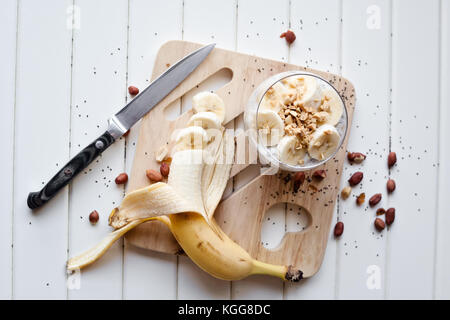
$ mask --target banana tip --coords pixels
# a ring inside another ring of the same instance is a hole
[[[285,276],[285,279],[292,282],[299,282],[302,278],[303,280],[303,273],[301,270],[297,269],[296,270],[293,266],[289,266]]]

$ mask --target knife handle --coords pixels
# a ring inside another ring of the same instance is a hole
[[[43,188],[43,189],[37,192],[33,192],[29,193],[27,201],[28,207],[32,209],[38,208],[50,200],[54,196],[56,195],[58,191],[68,184],[74,177],[84,169],[97,157],[115,141],[114,137],[107,131],[98,138],[82,150],[65,165]]]

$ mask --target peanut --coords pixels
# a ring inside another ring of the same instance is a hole
[[[165,162],[162,162],[160,168],[160,172],[163,177],[168,177],[169,173],[170,173],[170,169],[169,165]]]
[[[386,184],[386,186],[388,193],[392,193],[396,188],[396,184],[394,180],[393,179],[389,179]]]
[[[361,206],[365,201],[365,193],[362,193],[356,198],[356,202],[358,206]]]
[[[374,223],[375,227],[378,231],[382,231],[385,227],[385,223],[382,219],[378,218],[376,218]]]
[[[353,174],[348,181],[351,186],[354,186],[360,183],[363,178],[363,173],[358,171]]]
[[[305,180],[305,173],[303,172],[298,172],[294,174],[293,179],[293,191],[296,193]]]
[[[374,195],[369,199],[369,205],[372,207],[379,203],[382,197],[381,193],[378,193]]]
[[[394,222],[395,218],[395,208],[390,208],[386,211],[385,220],[386,218],[386,223],[387,225],[391,225]]]
[[[345,200],[346,199],[350,196],[351,192],[351,188],[352,187],[348,186],[343,189],[342,189],[341,193],[341,197]]]
[[[139,89],[137,87],[133,86],[129,86],[128,89],[129,94],[135,96],[133,95],[137,95],[139,93]]]
[[[388,167],[390,168],[396,164],[397,160],[396,153],[394,152],[390,152],[388,156]]]
[[[334,236],[336,237],[340,237],[343,233],[344,229],[344,225],[343,222],[337,222],[334,229]]]
[[[158,182],[162,181],[163,178],[160,172],[157,171],[152,169],[148,169],[147,171],[146,169],[146,175],[149,180],[153,182]]]
[[[366,155],[363,154],[358,152],[349,152],[347,156],[349,162],[359,163],[358,164],[363,162],[366,158]]]
[[[326,171],[324,170],[317,170],[313,172],[312,177],[317,180],[321,181],[322,180],[326,177]]]
[[[296,40],[296,36],[294,32],[291,30],[287,30],[287,31],[281,34],[280,37],[281,38],[285,38],[286,42],[290,45],[291,44]]]
[[[95,224],[97,223],[99,219],[99,215],[97,211],[95,210],[91,212],[89,216],[89,220],[91,224]]]
[[[115,179],[115,183],[118,185],[125,184],[128,180],[128,175],[126,173],[122,173],[118,175]]]

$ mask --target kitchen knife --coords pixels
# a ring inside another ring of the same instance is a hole
[[[190,74],[195,70],[214,48],[215,44],[210,44],[186,56],[172,66],[151,83],[144,91],[138,95],[122,109],[108,120],[108,128],[103,134],[82,150],[65,165],[40,191],[29,193],[27,201],[28,207],[32,209],[38,208],[50,200],[61,189],[65,186],[79,173],[84,169],[116,140],[129,130],[133,125],[154,107],[174,89]]]

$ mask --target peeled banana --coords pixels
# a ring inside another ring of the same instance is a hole
[[[254,274],[264,274],[278,277],[284,280],[299,281],[303,275],[301,271],[290,266],[274,265],[255,260],[241,247],[227,236],[220,228],[212,216],[221,198],[230,174],[232,161],[223,161],[234,154],[234,138],[230,139],[224,132],[220,137],[219,144],[212,146],[205,137],[203,125],[197,126],[194,120],[189,127],[181,130],[177,138],[168,183],[159,182],[127,194],[120,206],[112,211],[109,221],[117,230],[110,234],[93,248],[69,260],[67,264],[68,270],[73,270],[87,266],[100,258],[113,243],[127,232],[142,223],[157,220],[163,222],[170,230],[184,251],[199,267],[213,276],[226,280],[238,280]],[[225,116],[223,104],[209,93],[195,95],[194,107],[199,112],[214,112],[222,122]],[[213,153],[214,162],[206,165],[202,160],[205,152]],[[192,143],[195,137],[202,143]]]

